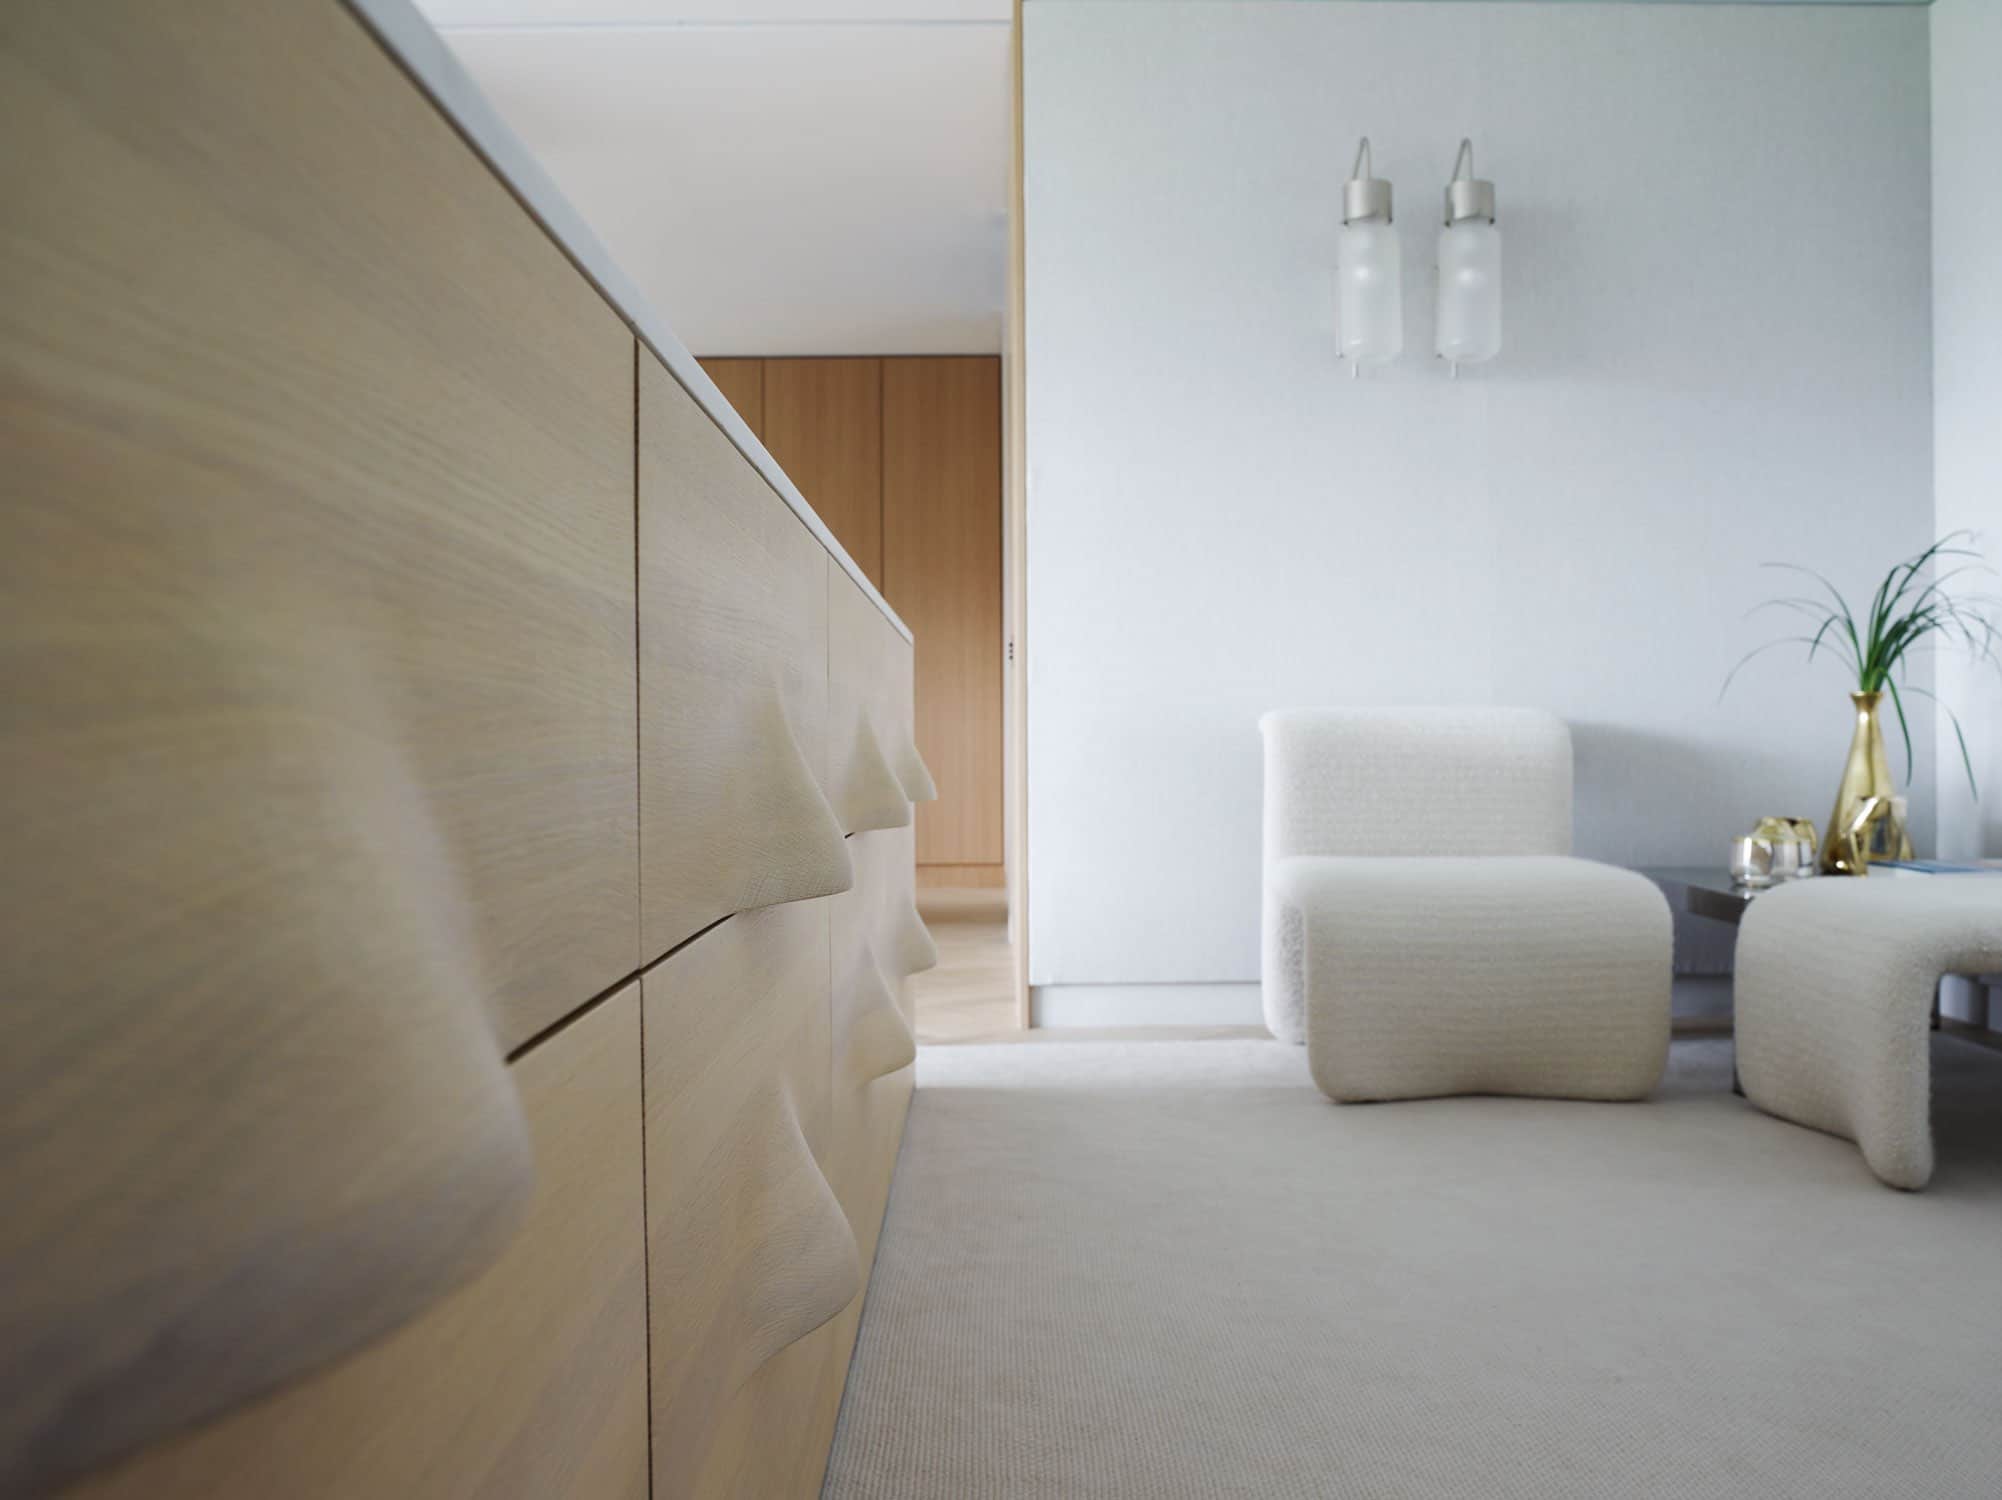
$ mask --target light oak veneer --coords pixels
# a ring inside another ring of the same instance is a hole
[[[529,1189],[524,1135],[501,1056],[632,971],[638,960],[631,335],[346,9],[325,0],[217,0],[201,6],[24,0],[1,10],[0,184],[0,608],[0,938],[9,1014],[1,1061],[0,1492],[36,1487],[207,1414],[379,1334],[491,1260]]]
[[[855,837],[858,885],[833,901],[832,1102],[835,1147],[831,1167],[837,1194],[855,1231],[864,1267],[872,1262],[914,1076],[913,1026],[903,979],[912,957],[897,913],[908,909],[913,875],[911,830],[869,832]]]
[[[147,1453],[72,1492],[70,1500],[352,1500],[358,1497],[507,1500],[645,1500],[647,1493],[647,1393],[642,1198],[639,988],[632,984],[578,1019],[514,1065],[535,1148],[537,1184],[525,1226],[493,1267],[382,1342],[302,1384]]]
[[[913,823],[912,802],[894,768],[878,727],[879,713],[866,705],[850,716],[846,750],[837,773],[839,815],[844,828],[851,833],[897,828]]]
[[[912,649],[872,604],[830,561],[828,586],[830,758],[827,784],[844,831],[851,833],[903,827],[913,822],[911,802],[937,795],[912,733]]]
[[[649,972],[644,979],[647,1050],[647,1157],[655,1500],[816,1493],[845,1361],[826,1342],[791,1353],[848,1307],[863,1285],[854,1232],[821,1165],[832,1145],[829,1044],[829,902],[815,900],[735,916]],[[780,1476],[811,1474],[811,1488],[787,1486]]]
[[[864,1267],[871,1263],[913,1080],[913,1069],[883,1067],[896,1050],[886,1038],[884,1003],[912,1030],[903,979],[936,959],[914,907],[914,834],[910,817],[877,822],[848,840],[857,873],[855,888],[832,901],[833,965],[832,1028],[834,1150],[831,1173],[842,1205],[855,1229]],[[861,733],[880,747],[879,725],[915,758],[911,736],[912,648],[892,631],[853,584],[839,577],[830,581],[830,715],[838,750],[845,734]],[[872,784],[876,764],[852,755],[837,758],[830,778],[839,806],[852,807]],[[852,1340],[859,1304],[845,1321],[844,1339]],[[885,789],[873,793],[887,806],[892,794]]]
[[[829,779],[849,823],[890,825],[845,840],[854,888],[826,899],[739,913],[701,936],[645,975],[655,1496],[781,1500],[818,1494],[913,1079],[914,1042],[900,977],[932,961],[934,952],[913,907],[911,805],[882,745],[910,746],[910,648],[844,574],[830,571],[827,692],[839,730],[861,737],[859,753],[831,756]]]
[[[857,887],[832,899],[833,968],[832,1077],[833,1147],[828,1168],[843,1209],[854,1229],[863,1267],[873,1266],[898,1149],[914,1086],[914,1048],[907,987],[878,956],[887,913],[893,912],[912,881],[912,829],[864,833],[849,841],[856,846]],[[859,1294],[832,1327],[844,1365],[858,1333],[865,1299]]]
[[[829,555],[656,359],[639,351],[640,796],[644,943],[650,959],[730,913],[830,894],[852,882],[842,827],[821,786],[827,762]],[[886,632],[889,622],[870,604],[870,612]]]
[[[0,686],[0,945],[13,1012],[0,1066],[0,1495],[42,1493],[130,1453],[81,1482],[88,1500],[370,1496],[789,1497],[818,1493],[911,1084],[913,1041],[900,979],[931,951],[911,905],[911,800],[934,792],[912,735],[910,643],[336,0],[215,0],[203,7],[27,0],[0,10],[0,130],[35,147],[0,158]]]

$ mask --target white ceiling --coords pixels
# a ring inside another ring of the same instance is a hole
[[[478,84],[683,342],[699,354],[996,353],[1003,327],[1010,116],[1009,0],[418,0]]]

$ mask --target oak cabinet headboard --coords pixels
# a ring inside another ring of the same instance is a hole
[[[839,552],[681,352],[548,227],[554,216],[380,36],[386,5],[321,0],[27,0],[0,10],[0,133],[34,149],[0,152],[0,826],[0,974],[8,1009],[0,1095],[0,1496],[42,1494],[78,1480],[97,1495],[646,1494],[649,1468],[703,1494],[748,1493],[722,1458],[648,1453],[647,1366],[670,1358],[648,1329],[649,1228],[666,1202],[721,1216],[759,1187],[766,1135],[707,1113],[795,1078],[802,1149],[771,1212],[817,1211],[848,1248],[845,1275],[791,1265],[770,1239],[700,1276],[655,1242],[652,1328],[751,1328],[671,1359],[785,1476],[777,1494],[816,1489],[876,1227],[896,1134],[878,1119],[865,1152],[843,1134],[835,961],[845,902],[908,907],[911,862],[844,824],[835,705],[864,694],[891,764],[909,749],[909,639]],[[675,1071],[737,995],[702,943],[761,964],[770,1046]],[[831,666],[833,617],[860,608],[879,637],[869,662]],[[644,1169],[688,1154],[684,1138],[717,1142],[703,1193]],[[654,1389],[654,1430],[688,1430],[671,1392]],[[766,1318],[804,1284],[812,1317]]]

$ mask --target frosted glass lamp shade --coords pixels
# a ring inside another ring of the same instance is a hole
[[[1338,240],[1339,334],[1341,354],[1359,365],[1384,363],[1403,351],[1401,264],[1398,234],[1393,224],[1380,218],[1343,224]]]
[[[1436,335],[1438,354],[1456,367],[1491,360],[1501,348],[1501,240],[1496,224],[1486,219],[1468,219],[1444,227],[1439,239]]]

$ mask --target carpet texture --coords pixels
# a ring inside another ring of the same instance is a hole
[[[1762,1115],[1730,1094],[1727,1043],[1678,1042],[1661,1093],[1640,1105],[1479,1098],[1338,1107],[1313,1088],[1300,1049],[1269,1041],[1059,1043],[926,1049],[823,1493],[832,1500],[1253,1496],[1423,1500],[1971,1497],[2002,1495],[2002,1055],[1943,1038],[1934,1041],[1936,1177],[1919,1196],[1885,1189],[1850,1144]]]

